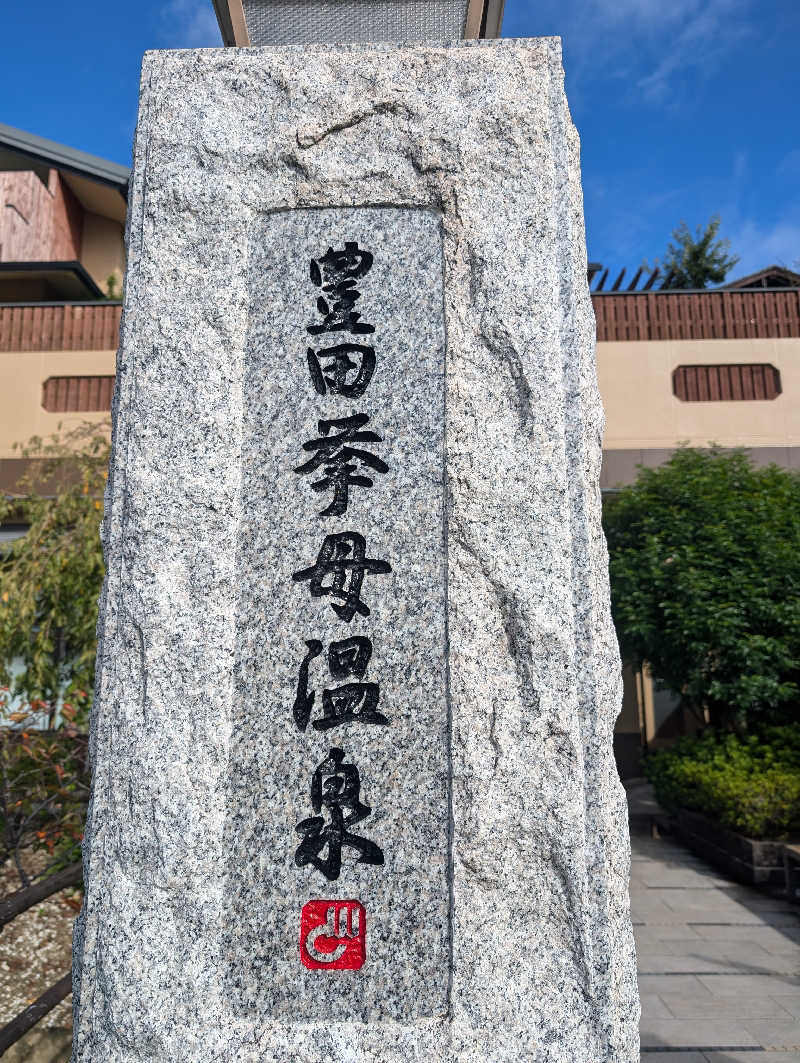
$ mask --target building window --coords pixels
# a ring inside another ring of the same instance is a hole
[[[108,376],[72,376],[50,377],[43,383],[42,407],[49,412],[89,412],[110,410],[114,384],[114,375]]]
[[[773,400],[781,393],[780,371],[769,363],[752,364],[686,365],[677,367],[672,374],[673,394],[682,401],[718,401]]]

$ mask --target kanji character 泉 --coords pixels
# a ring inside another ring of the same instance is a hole
[[[300,822],[295,830],[304,837],[295,852],[295,863],[299,868],[310,864],[331,880],[337,880],[340,875],[342,847],[348,847],[359,853],[358,864],[384,865],[384,853],[374,842],[351,833],[349,829],[366,818],[373,810],[360,801],[360,777],[356,765],[343,763],[345,753],[339,748],[331,748],[327,757],[314,771],[311,787],[311,802],[316,815]],[[328,812],[330,823],[320,814],[323,808]],[[327,845],[327,857],[321,855]]]

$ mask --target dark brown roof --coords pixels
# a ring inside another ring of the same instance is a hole
[[[721,286],[722,289],[758,289],[793,288],[800,287],[800,273],[792,271],[782,266],[772,265],[758,272],[727,283]]]

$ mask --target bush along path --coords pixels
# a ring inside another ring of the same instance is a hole
[[[671,748],[652,753],[645,760],[645,773],[653,785],[657,800],[671,815],[685,809],[702,813],[723,827],[754,839],[782,840],[800,828],[800,725],[760,728],[757,732],[743,735],[709,730],[702,735],[682,738]]]

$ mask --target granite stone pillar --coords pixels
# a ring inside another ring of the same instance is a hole
[[[86,898],[75,936],[75,1062],[475,1063],[634,1063],[638,1058],[635,968],[627,894],[629,855],[625,801],[612,758],[612,732],[621,697],[620,663],[611,621],[598,483],[602,416],[595,377],[594,324],[587,285],[577,138],[568,113],[557,39],[445,45],[298,47],[148,53],[144,61],[128,232],[129,257],[104,534],[108,572],[102,600],[93,736],[94,790],[85,846]]]

